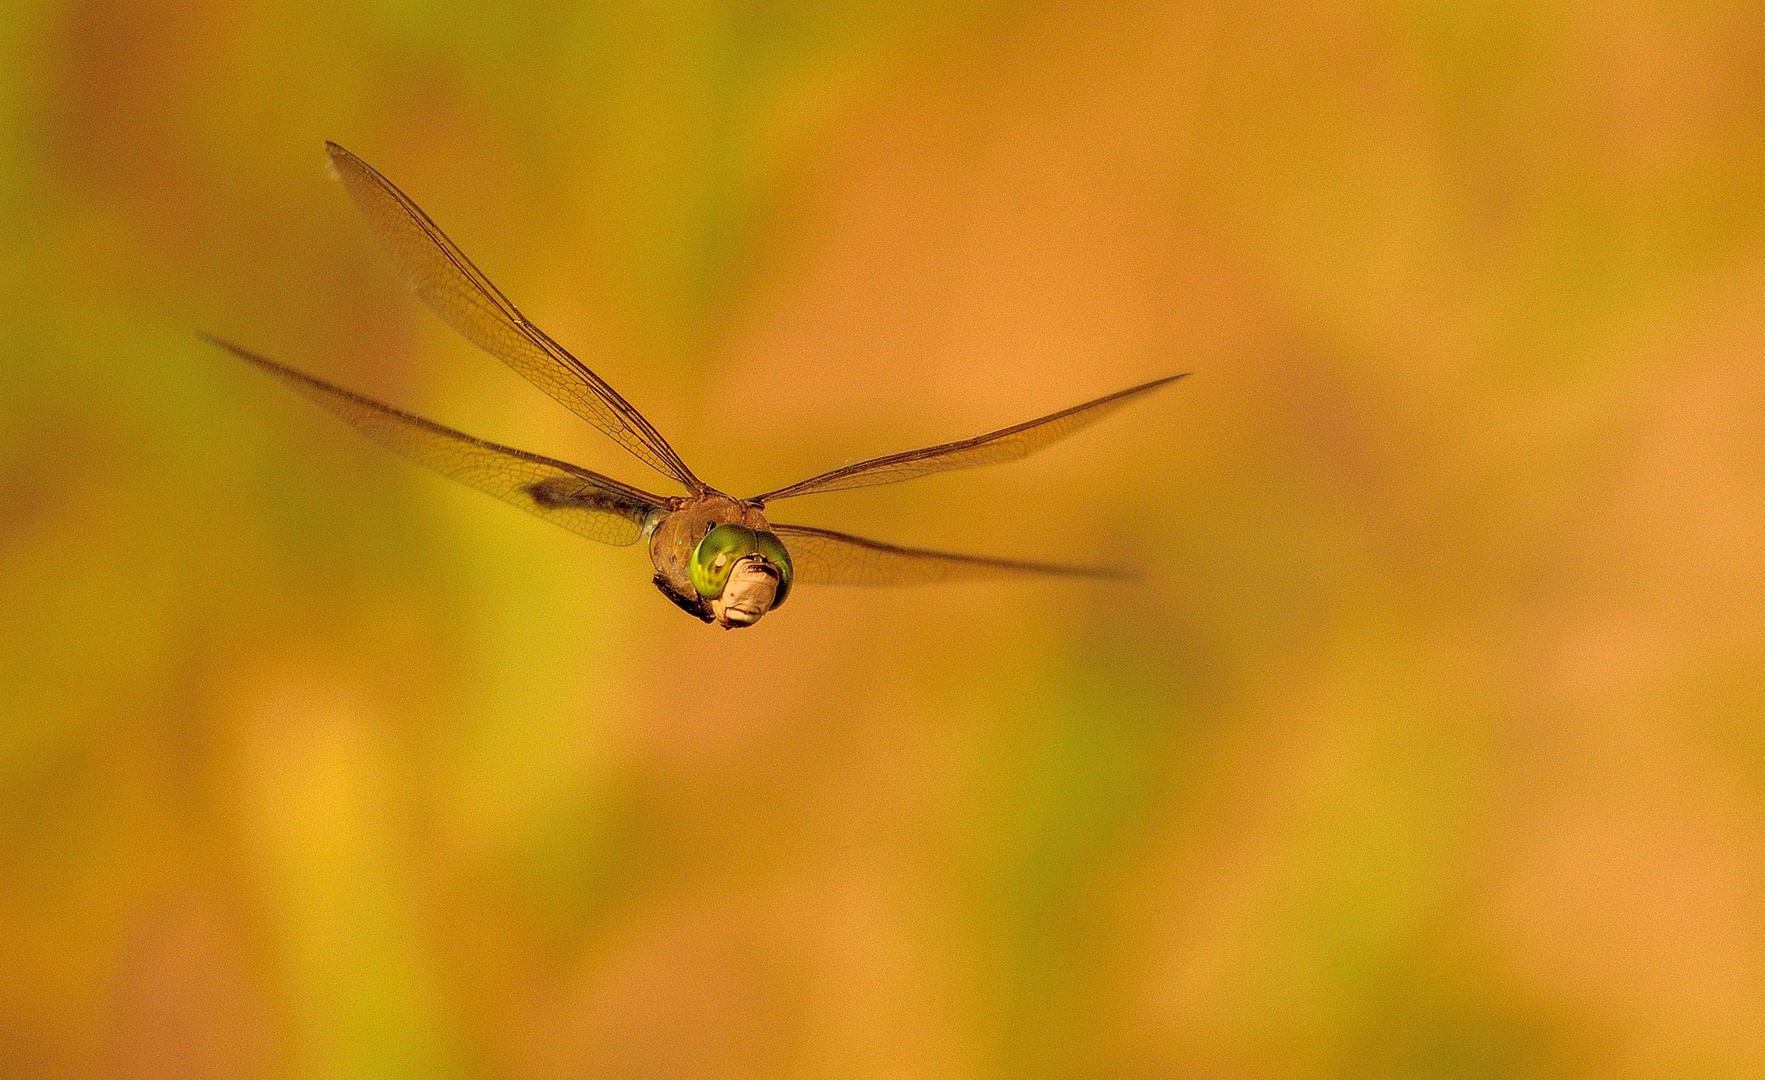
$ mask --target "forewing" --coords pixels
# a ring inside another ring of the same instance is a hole
[[[1016,561],[907,548],[818,528],[774,523],[769,527],[781,538],[791,558],[794,582],[811,584],[883,586],[908,585],[1017,576],[1052,576],[1102,579],[1122,579],[1134,576],[1126,572],[1110,569]]]
[[[537,328],[485,277],[412,200],[373,168],[341,146],[326,143],[334,169],[382,243],[402,269],[412,290],[433,310],[468,339],[488,351],[652,467],[696,491],[703,487],[675,452],[641,414],[589,368]]]
[[[576,466],[480,440],[333,385],[218,339],[209,341],[272,374],[308,396],[380,444],[430,468],[594,540],[617,546],[630,545],[640,538],[652,515],[665,511],[664,500]]]
[[[963,440],[861,461],[752,498],[754,502],[763,503],[794,496],[895,483],[939,472],[1003,463],[1023,458],[1097,421],[1137,398],[1185,376],[1180,374],[1148,382],[1035,420]]]

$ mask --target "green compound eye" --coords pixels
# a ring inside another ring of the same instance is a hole
[[[779,585],[772,606],[773,610],[782,605],[791,587],[793,572],[792,562],[787,550],[780,539],[771,531],[756,531],[760,554],[776,569],[779,575]]]
[[[757,555],[769,564],[779,575],[779,587],[771,606],[775,608],[781,604],[789,590],[792,577],[792,568],[788,553],[779,538],[769,531],[757,531],[737,524],[724,524],[711,529],[695,548],[689,567],[690,577],[697,592],[706,599],[713,599],[722,595],[732,569],[744,558]]]
[[[724,524],[711,529],[695,548],[690,564],[690,575],[695,588],[702,597],[710,599],[720,596],[735,565],[742,557],[758,553],[759,547],[755,531],[736,524]]]

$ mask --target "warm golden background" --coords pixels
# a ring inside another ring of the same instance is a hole
[[[4,1077],[1744,1078],[1765,1075],[1765,12],[1758,3],[961,5],[320,3],[14,0],[0,17],[0,1067]],[[323,138],[349,146],[408,190],[527,312],[642,407],[704,477],[739,494],[863,456],[967,435],[1180,369],[1195,377],[1025,464],[779,505],[776,516],[918,544],[1143,567],[1135,587],[1024,583],[881,593],[804,589],[757,630],[725,634],[686,619],[653,590],[641,550],[602,548],[399,461],[278,384],[196,340],[202,328],[470,431],[651,485],[657,477],[417,306],[324,166]]]

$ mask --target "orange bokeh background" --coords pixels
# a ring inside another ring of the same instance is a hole
[[[863,4],[83,3],[25,0],[0,15],[0,1075],[28,1077],[1741,1077],[1765,1075],[1765,6],[1640,4]],[[419,307],[324,168],[324,138],[350,147],[408,191],[530,316],[622,390],[710,483],[745,494],[863,457],[993,429],[1179,369],[1193,377],[1025,463],[774,506],[774,517],[932,547],[1140,568],[1131,586],[1022,581],[881,592],[804,588],[754,630],[726,634],[688,620],[654,592],[641,550],[601,548],[405,463],[195,337],[204,330],[467,431],[654,487],[657,477]]]

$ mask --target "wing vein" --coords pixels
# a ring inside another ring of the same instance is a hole
[[[803,495],[895,483],[940,472],[1002,463],[1023,458],[1099,420],[1134,399],[1184,377],[1185,373],[1154,380],[1039,418],[966,439],[860,461],[757,496],[750,501],[761,503]]]
[[[796,580],[808,584],[889,586],[1017,576],[1053,576],[1098,579],[1126,579],[1135,576],[1130,572],[1117,569],[1024,561],[911,548],[813,527],[774,523],[770,527],[781,537],[790,555]]]
[[[654,515],[670,509],[671,501],[568,463],[482,440],[321,380],[223,340],[205,335],[206,340],[284,381],[379,444],[433,470],[599,542],[623,547],[637,541]]]
[[[340,145],[326,143],[335,172],[420,299],[461,334],[500,359],[579,416],[593,424],[642,461],[695,491],[705,488],[668,443],[643,415],[586,365],[525,317],[511,300],[461,251],[420,207],[378,171]]]

